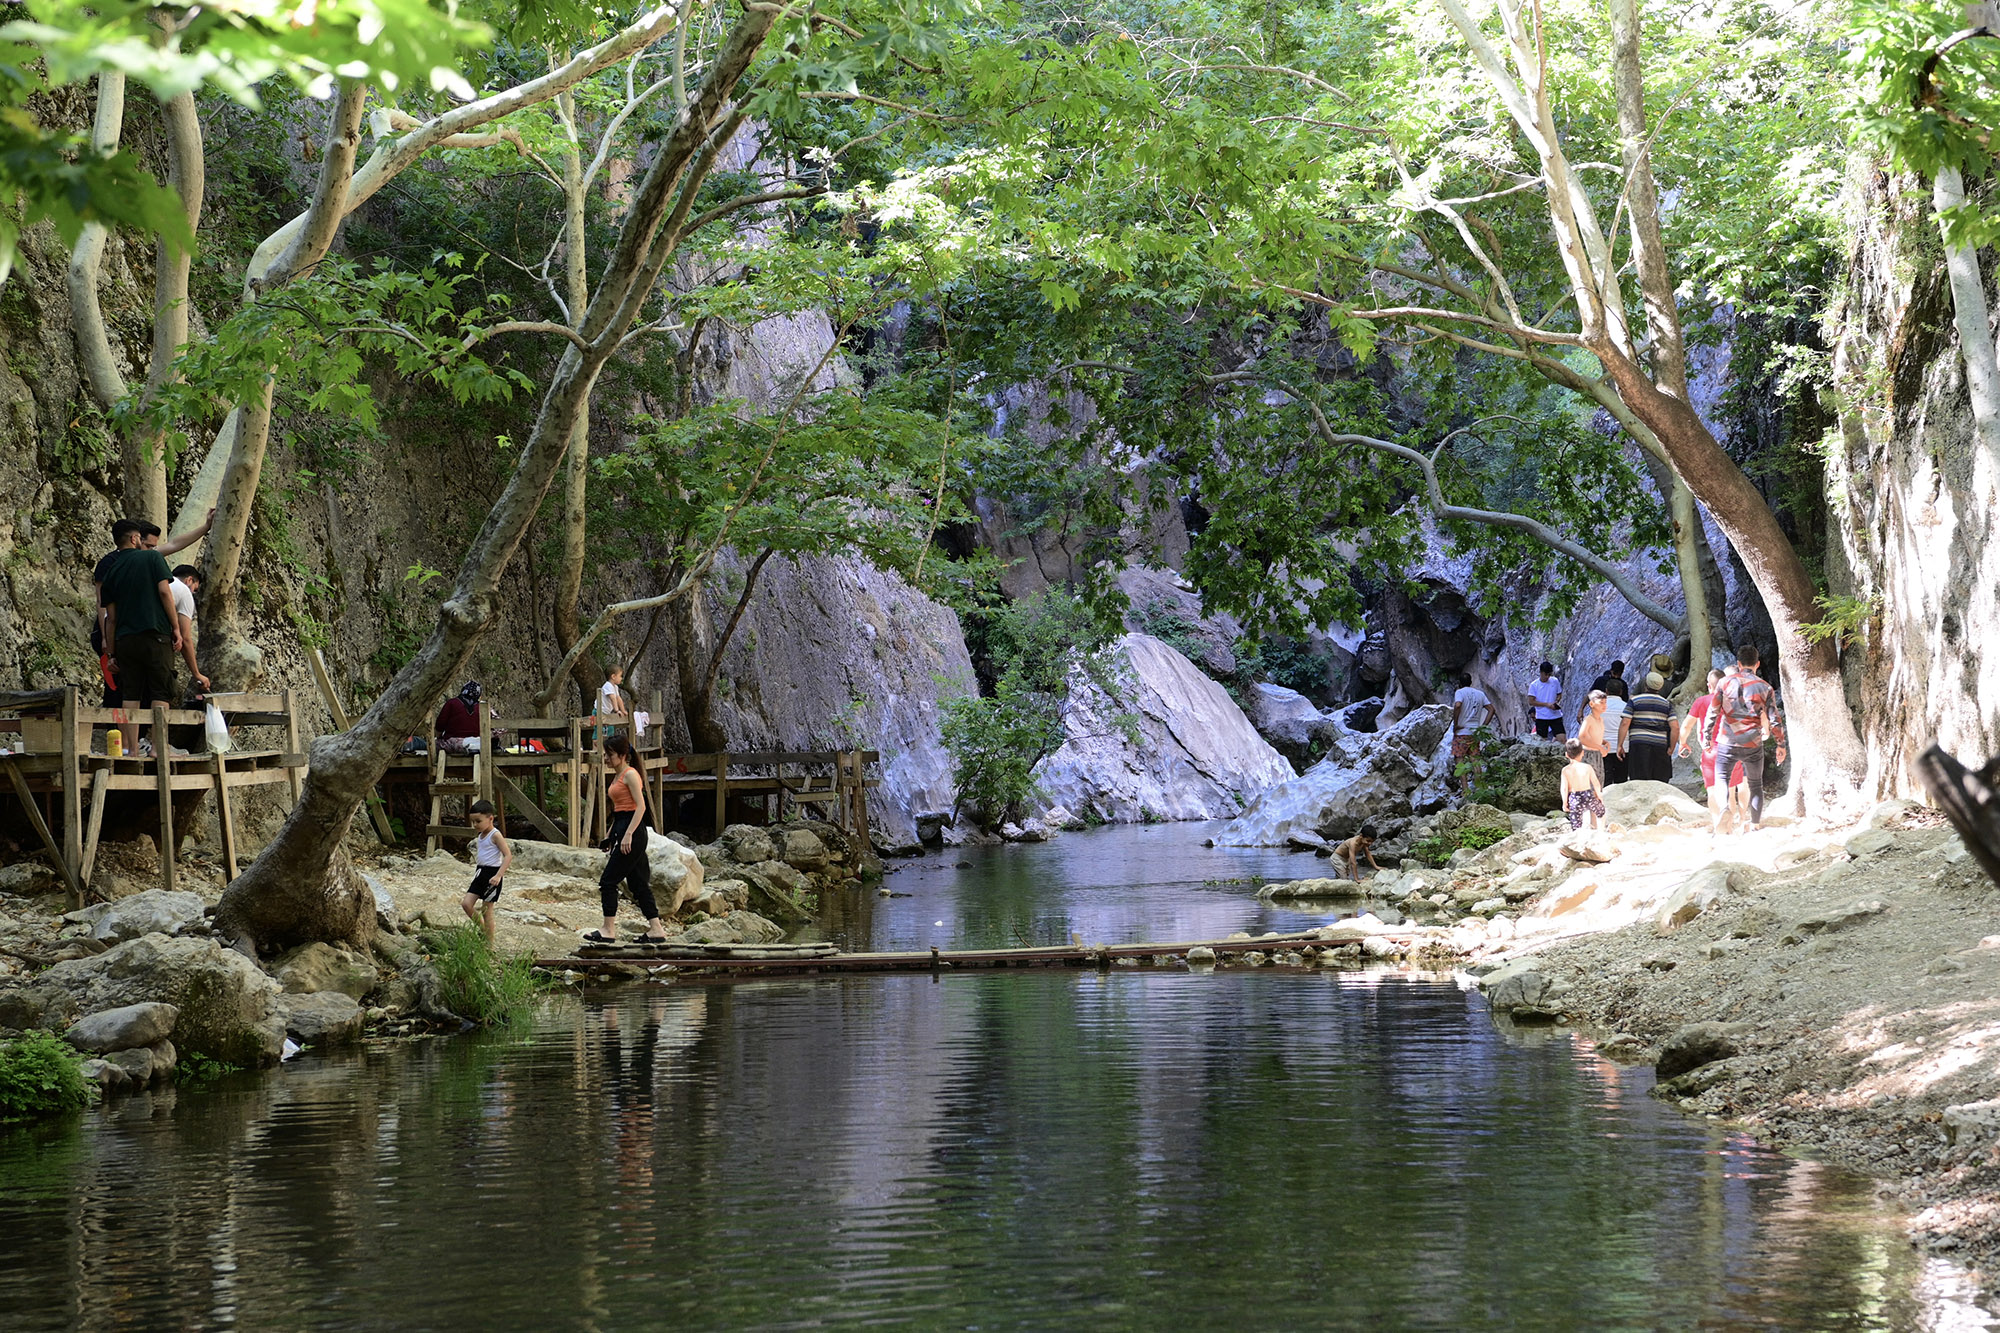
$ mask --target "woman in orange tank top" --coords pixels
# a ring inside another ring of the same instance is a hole
[[[647,846],[646,801],[643,779],[633,763],[630,742],[621,736],[605,740],[604,752],[610,773],[607,796],[612,815],[609,835],[604,846],[609,855],[599,883],[604,925],[601,931],[584,933],[586,942],[605,944],[617,942],[618,892],[621,881],[649,924],[642,938],[650,942],[664,942],[667,936],[650,888],[650,866]]]

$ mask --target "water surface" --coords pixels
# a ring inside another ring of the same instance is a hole
[[[1645,1096],[1650,1074],[1609,1064],[1560,1031],[1500,1032],[1475,997],[1447,984],[1369,974],[1146,970],[847,978],[620,989],[554,1001],[519,1032],[375,1047],[127,1101],[108,1111],[0,1134],[0,1328],[466,1329],[798,1328],[862,1322],[936,1328],[1162,1327],[1492,1329],[1984,1328],[1912,1250],[1867,1183],[1676,1114]],[[850,906],[844,925],[885,943],[996,942],[1016,931],[1187,937],[1291,924],[1215,876],[1187,844],[1154,863],[1150,831],[1118,830],[1035,848],[993,849],[969,871],[893,876],[913,897]]]

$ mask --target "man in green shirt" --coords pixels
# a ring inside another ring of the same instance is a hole
[[[171,706],[174,681],[174,658],[183,645],[171,590],[172,576],[164,558],[157,550],[129,547],[116,552],[102,579],[102,598],[108,610],[105,638],[112,644],[120,688],[126,702],[134,707]],[[145,754],[147,742],[141,739],[140,750]]]

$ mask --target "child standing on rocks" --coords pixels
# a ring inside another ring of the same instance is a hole
[[[506,872],[511,865],[511,846],[496,825],[496,808],[490,801],[477,800],[469,808],[470,823],[474,831],[475,877],[462,899],[462,909],[468,917],[482,925],[489,947],[496,943],[496,910]]]
[[[1602,798],[1602,782],[1595,767],[1586,760],[1586,751],[1582,742],[1574,737],[1565,741],[1565,753],[1569,761],[1562,770],[1561,789],[1564,810],[1572,831],[1582,832],[1587,818],[1592,832],[1598,831],[1605,816],[1605,808]]]

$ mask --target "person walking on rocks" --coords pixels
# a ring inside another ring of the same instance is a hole
[[[1607,696],[1628,700],[1631,694],[1623,675],[1625,664],[1622,660],[1614,660],[1605,674],[1599,677],[1593,684],[1592,689],[1604,691]]]
[[[1775,762],[1783,764],[1787,756],[1782,718],[1777,709],[1775,690],[1756,673],[1761,659],[1754,645],[1739,649],[1737,665],[1716,686],[1705,722],[1705,731],[1713,737],[1715,775],[1728,774],[1734,764],[1741,763],[1746,778],[1751,829],[1761,827],[1764,795],[1765,741],[1775,741]],[[1715,826],[1719,830],[1727,808],[1728,788],[1710,785],[1710,804]]]
[[[1670,782],[1672,771],[1670,748],[1674,731],[1674,712],[1672,704],[1663,694],[1664,678],[1656,671],[1644,677],[1643,692],[1633,697],[1627,708],[1627,775],[1629,780]]]
[[[1489,696],[1473,685],[1470,674],[1461,673],[1452,708],[1454,735],[1452,753],[1454,771],[1449,781],[1456,787],[1461,779],[1457,768],[1462,762],[1475,769],[1481,750],[1477,733],[1494,712]]]
[[[1603,716],[1605,785],[1620,784],[1628,780],[1627,766],[1628,730],[1629,724],[1628,699],[1607,692]]]
[[[617,942],[618,891],[621,881],[647,921],[648,929],[642,938],[655,944],[668,939],[650,887],[646,793],[643,778],[633,763],[631,743],[625,737],[613,736],[604,742],[603,751],[609,771],[608,800],[612,822],[604,847],[609,856],[599,884],[603,919],[602,931],[585,933],[584,940],[598,945]]]
[[[482,924],[490,951],[496,943],[496,910],[506,872],[511,866],[511,846],[496,824],[497,811],[492,803],[483,799],[473,802],[468,811],[471,826],[474,832],[475,877],[462,899],[462,909],[469,918]]]
[[[1605,744],[1604,721],[1606,698],[1602,691],[1592,690],[1587,698],[1576,735],[1571,738],[1582,746],[1583,760],[1597,775],[1599,789],[1604,785],[1604,748]]]
[[[1526,688],[1532,702],[1532,717],[1535,736],[1544,739],[1556,739],[1562,737],[1562,681],[1554,675],[1555,668],[1552,662],[1544,661],[1539,665],[1539,678]]]

